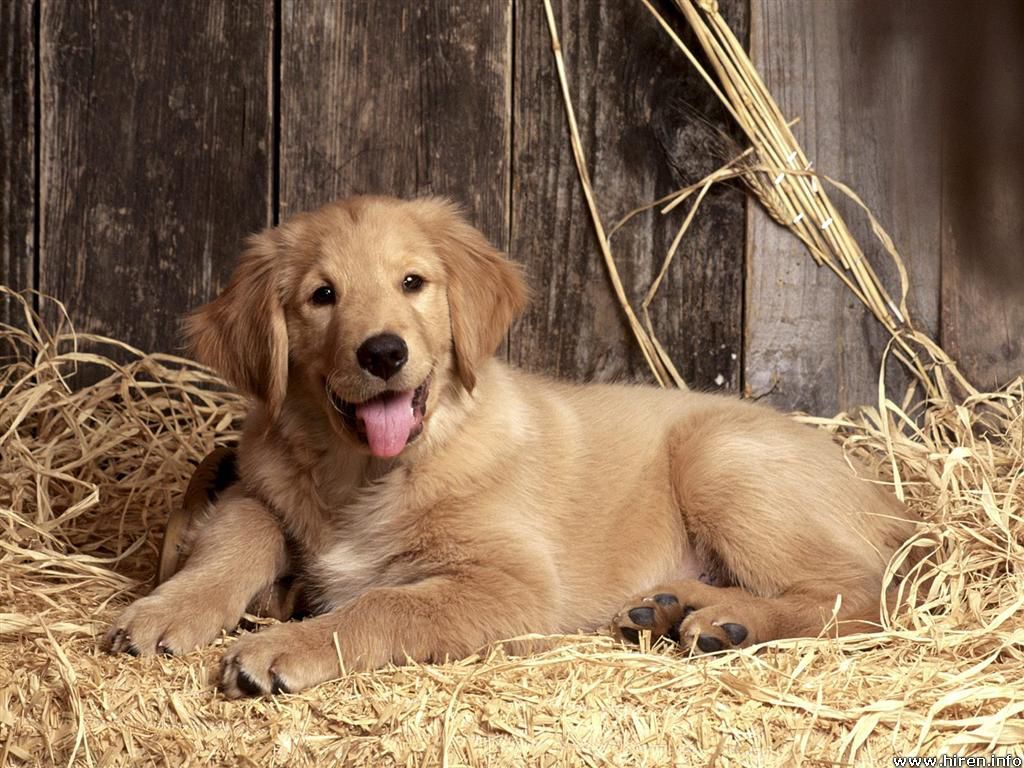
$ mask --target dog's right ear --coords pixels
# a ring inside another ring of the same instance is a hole
[[[233,385],[264,402],[272,418],[277,414],[286,392],[288,371],[288,338],[283,306],[274,278],[278,261],[276,234],[273,229],[251,237],[227,286],[216,299],[194,311],[186,318],[185,331],[190,349],[198,360],[218,371]]]

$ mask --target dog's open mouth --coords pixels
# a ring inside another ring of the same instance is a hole
[[[368,445],[373,455],[382,458],[390,458],[396,456],[422,432],[431,377],[429,376],[416,390],[386,391],[362,403],[354,403],[344,400],[328,387],[330,402],[350,430]]]

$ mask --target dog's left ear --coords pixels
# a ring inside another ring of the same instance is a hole
[[[475,387],[477,366],[494,354],[516,317],[527,305],[527,290],[519,268],[492,246],[481,232],[467,222],[457,207],[449,201],[438,198],[425,198],[411,202],[415,214],[444,261],[448,279],[448,299],[457,371],[464,386],[470,391]]]

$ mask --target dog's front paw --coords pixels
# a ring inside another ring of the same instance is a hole
[[[219,689],[229,698],[296,692],[337,676],[340,672],[337,654],[331,643],[317,633],[307,631],[309,622],[296,622],[276,625],[254,634],[244,635],[236,641],[221,660]]]
[[[101,641],[101,647],[111,653],[128,653],[135,656],[157,654],[169,655],[186,652],[209,644],[224,630],[232,630],[241,617],[224,608],[213,595],[173,595],[156,592],[133,602],[117,619]]]

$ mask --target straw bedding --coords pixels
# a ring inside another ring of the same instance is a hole
[[[806,421],[833,433],[845,450],[871,463],[927,522],[915,545],[928,553],[908,586],[921,585],[910,611],[887,620],[885,631],[870,636],[806,639],[691,660],[672,647],[628,649],[601,635],[554,638],[534,655],[513,659],[494,647],[458,663],[404,666],[350,675],[301,694],[229,703],[211,687],[220,656],[233,637],[182,657],[136,659],[99,653],[96,641],[122,606],[151,588],[163,523],[183,492],[192,468],[215,445],[234,441],[245,404],[209,371],[186,359],[143,353],[115,340],[72,332],[66,321],[45,326],[27,298],[0,287],[23,317],[12,326],[0,326],[0,765],[606,765],[890,765],[894,754],[1020,754],[1024,733],[1024,378],[995,393],[975,392],[940,348],[913,328],[905,306],[906,276],[889,239],[875,228],[900,270],[903,288],[893,301],[837,216],[834,230],[820,225],[835,209],[807,169],[784,120],[708,3],[701,3],[707,26],[689,0],[678,0],[736,105],[759,104],[764,116],[737,114],[754,147],[709,178],[678,193],[668,209],[697,193],[673,249],[677,247],[708,185],[742,177],[773,214],[802,238],[815,258],[835,272],[894,335],[890,351],[916,375],[912,391],[895,403],[880,380],[879,408]],[[630,310],[631,324],[657,380],[683,385],[648,323],[642,324]],[[552,16],[548,15],[570,123],[575,124]],[[603,253],[614,278],[610,240],[591,205]],[[67,317],[58,302],[38,296],[46,317]],[[577,133],[571,130],[584,188],[591,193]],[[76,372],[88,368],[93,385],[76,387]]]
[[[930,522],[920,545],[935,550],[932,591],[885,633],[855,638],[790,641],[754,651],[690,660],[672,648],[630,651],[601,636],[564,637],[533,656],[509,659],[497,648],[460,663],[351,674],[305,693],[270,700],[227,702],[210,687],[219,656],[232,637],[181,658],[110,657],[96,651],[96,639],[121,607],[151,587],[161,526],[186,485],[192,465],[215,445],[233,440],[244,403],[203,368],[180,358],[140,353],[110,339],[48,331],[19,296],[27,322],[0,330],[5,365],[0,376],[0,595],[0,765],[292,764],[447,765],[782,765],[830,763],[882,764],[898,753],[961,749],[989,751],[1024,741],[1024,575],[1024,381],[962,403],[932,402],[912,422],[891,420],[884,430],[875,411],[815,421],[891,477],[895,466],[908,501]],[[108,375],[85,389],[72,389],[76,366],[104,366]],[[115,347],[129,362],[117,365],[107,357]]]

